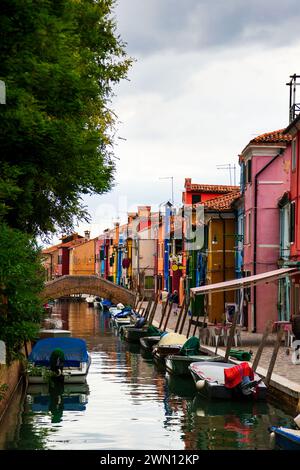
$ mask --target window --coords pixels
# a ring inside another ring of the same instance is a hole
[[[295,241],[295,201],[293,201],[291,202],[290,213],[290,243],[294,243]]]
[[[251,228],[252,220],[251,214],[249,211],[248,218],[247,235],[247,243],[249,244],[251,243],[252,227]]]
[[[201,195],[192,195],[192,204],[195,204],[201,202]]]
[[[145,276],[145,289],[153,289],[154,287],[154,280],[153,276]]]
[[[251,183],[252,179],[252,161],[253,160],[249,159],[246,164],[246,183]]]
[[[59,255],[58,258],[58,264],[61,265],[62,263],[62,255]]]
[[[295,138],[292,142],[292,171],[295,171],[296,169],[297,158],[296,147],[296,140]]]

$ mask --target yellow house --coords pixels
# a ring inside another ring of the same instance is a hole
[[[96,239],[92,239],[71,248],[70,247],[69,270],[70,275],[92,275],[96,274],[95,265],[95,255]]]
[[[231,280],[235,278],[235,215],[230,205],[240,196],[239,190],[231,193],[214,199],[205,203],[205,217],[207,228],[207,262],[206,283],[211,284]],[[207,295],[206,302],[208,317],[210,322],[221,322],[225,320],[226,303],[235,303],[235,294],[233,290],[227,292],[219,292]]]

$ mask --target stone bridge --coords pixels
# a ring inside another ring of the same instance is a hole
[[[135,297],[134,293],[105,279],[95,275],[85,276],[66,275],[45,283],[45,287],[41,294],[42,298],[45,302],[50,299],[56,299],[75,294],[87,294],[102,297],[111,301],[116,304],[120,302],[124,304],[133,306]]]

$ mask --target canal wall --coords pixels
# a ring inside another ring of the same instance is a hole
[[[10,366],[4,365],[0,365],[0,386],[7,386],[7,390],[1,392],[0,399],[0,422],[15,392],[22,377],[22,371],[23,369],[21,361],[14,361]]]
[[[21,382],[23,377],[24,365],[21,360],[14,360],[10,365],[6,365],[0,364],[0,387],[3,385],[8,387],[2,394],[0,389],[0,423],[17,389]],[[27,347],[25,352],[25,348],[21,350],[21,353],[24,354],[24,358],[31,350],[31,346],[28,342]]]

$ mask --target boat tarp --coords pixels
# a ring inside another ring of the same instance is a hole
[[[162,332],[159,329],[152,325],[150,325],[147,330],[147,336],[161,336]]]
[[[178,345],[183,345],[186,341],[186,336],[176,333],[167,333],[161,338],[158,344],[158,346]]]
[[[180,351],[180,355],[185,356],[195,355],[199,354],[200,343],[199,338],[195,337],[197,336],[192,336],[184,343]]]
[[[55,349],[61,349],[64,353],[65,358],[65,362],[69,361],[84,362],[88,362],[88,354],[86,344],[84,340],[77,338],[63,337],[58,338],[47,338],[40,340],[34,345],[33,349],[28,358],[30,362],[49,362],[51,354]]]

